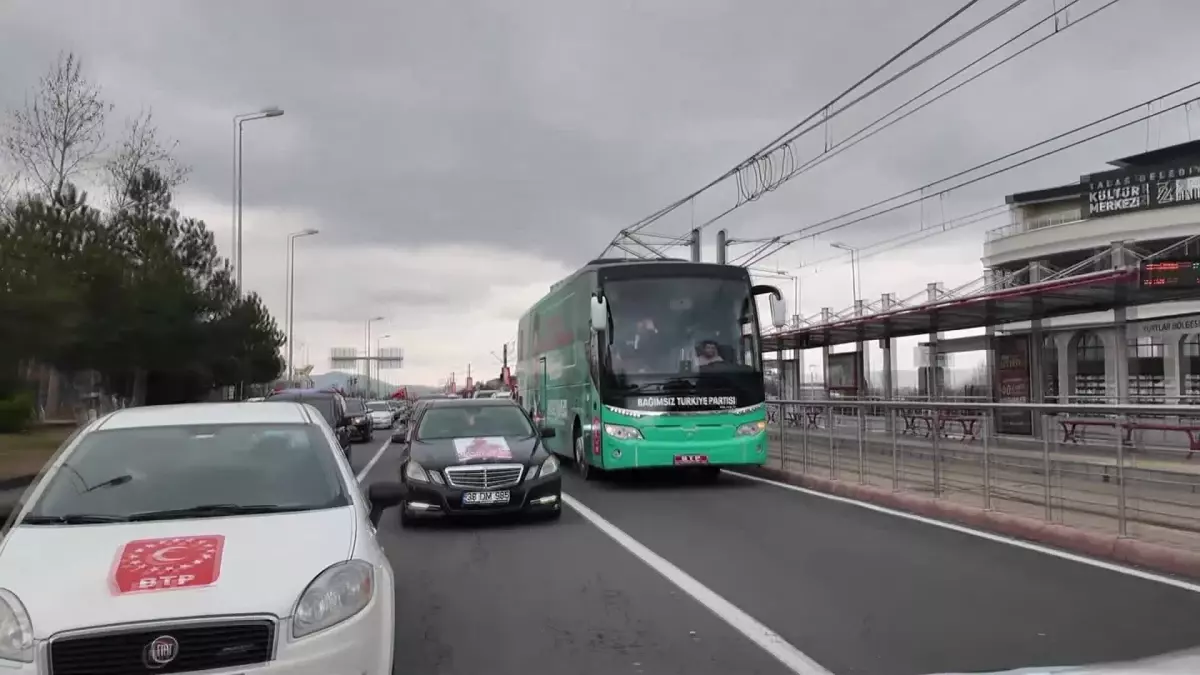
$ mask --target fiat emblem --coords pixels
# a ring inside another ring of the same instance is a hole
[[[149,668],[161,668],[172,662],[179,655],[179,644],[175,637],[164,635],[153,639],[144,649],[144,663]]]

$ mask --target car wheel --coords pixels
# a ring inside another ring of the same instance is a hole
[[[595,480],[597,476],[597,472],[587,460],[582,433],[577,430],[574,441],[574,462],[580,477],[587,481]]]

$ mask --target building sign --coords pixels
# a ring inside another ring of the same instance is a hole
[[[1029,403],[1031,396],[1031,381],[1029,351],[1030,347],[1029,335],[1011,335],[996,338],[995,345],[996,367],[996,381],[998,388],[998,403]],[[1002,409],[996,412],[996,425],[998,434],[1031,436],[1033,432],[1032,411],[1026,410]]]
[[[1087,198],[1083,214],[1085,218],[1095,218],[1141,211],[1200,203],[1200,160],[1192,160],[1151,168],[1125,168],[1082,177],[1081,182],[1085,187]]]
[[[839,391],[852,396],[861,390],[865,389],[863,379],[863,352],[855,351],[836,354],[830,354],[828,358],[826,376],[826,389]]]
[[[1182,316],[1147,320],[1139,322],[1130,326],[1131,337],[1144,338],[1155,338],[1166,341],[1190,334],[1200,334],[1200,313]]]

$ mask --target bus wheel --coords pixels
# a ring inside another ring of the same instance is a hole
[[[577,428],[574,434],[574,462],[580,476],[586,481],[593,481],[597,476],[597,472],[590,464],[587,460],[585,446],[582,432]]]

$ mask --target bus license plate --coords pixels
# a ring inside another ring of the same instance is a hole
[[[483,505],[506,504],[510,501],[510,491],[491,491],[489,492],[468,492],[463,495],[463,503],[471,505]]]
[[[708,459],[707,455],[689,454],[685,455],[676,455],[673,462],[677,465],[685,465],[708,464]]]

